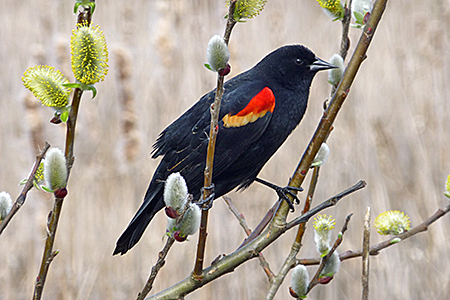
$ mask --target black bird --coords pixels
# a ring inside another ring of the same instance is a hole
[[[216,143],[213,172],[214,191],[216,199],[237,187],[245,188],[255,181],[261,169],[301,121],[307,107],[310,86],[315,75],[319,71],[336,67],[320,59],[306,47],[299,45],[288,45],[280,48],[269,54],[251,69],[227,81],[224,86],[224,92],[220,110],[219,127]],[[163,199],[164,182],[170,173],[179,172],[185,178],[189,191],[195,199],[199,199],[204,180],[204,173],[210,122],[210,107],[215,97],[215,89],[205,95],[195,104],[162,132],[153,146],[152,157],[164,156],[155,172],[145,196],[143,203],[117,242],[113,255],[119,253],[123,255],[137,243],[154,215],[165,206]]]

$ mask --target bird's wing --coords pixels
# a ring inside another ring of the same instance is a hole
[[[275,105],[275,98],[271,90],[261,82],[251,82],[232,89],[225,90],[222,102],[216,143],[213,174],[217,176],[236,160],[254,142],[263,134],[271,118]],[[205,163],[210,127],[210,104],[208,103],[203,111],[198,110],[199,106],[191,108],[190,113],[197,113],[197,122],[192,126],[192,116],[186,113],[175,122],[180,131],[169,137],[169,132],[166,128],[165,144],[159,147],[165,150],[165,155],[161,163],[157,177],[164,181],[167,175],[174,172],[180,172],[191,186],[199,186],[203,180],[203,171]],[[178,122],[182,119],[191,122]],[[174,130],[170,125],[167,129]]]

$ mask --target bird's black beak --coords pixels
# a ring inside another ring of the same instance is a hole
[[[313,72],[317,72],[323,70],[331,69],[334,68],[338,68],[338,67],[317,57],[315,57],[316,60],[311,64],[309,66],[311,71]]]

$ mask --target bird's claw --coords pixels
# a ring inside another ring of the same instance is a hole
[[[292,202],[288,196],[289,195],[292,197],[297,205],[301,202],[300,201],[298,197],[291,191],[295,191],[299,192],[303,191],[303,188],[299,188],[290,186],[285,186],[287,187],[278,187],[275,189],[279,198],[285,200],[288,204],[291,211],[294,212],[295,210],[294,206]]]
[[[204,210],[208,210],[212,207],[215,196],[214,189],[215,187],[213,183],[208,187],[202,187],[201,190],[201,194],[203,198],[204,192],[206,190],[211,191],[210,195],[205,199],[202,198],[198,200],[197,204]]]
[[[284,200],[288,203],[289,207],[292,212],[295,210],[292,202],[288,196],[288,195],[291,196],[294,200],[296,204],[300,204],[300,201],[294,192],[292,191],[299,192],[303,191],[303,188],[299,187],[295,187],[291,186],[281,187],[259,178],[257,178],[254,180],[269,187],[275,190],[279,198]]]

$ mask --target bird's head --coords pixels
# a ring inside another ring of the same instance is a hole
[[[258,68],[263,75],[270,77],[280,84],[286,87],[305,86],[309,87],[313,78],[318,71],[325,70],[337,67],[319,58],[309,49],[301,45],[289,45],[277,49],[269,54],[259,62],[256,68]]]

